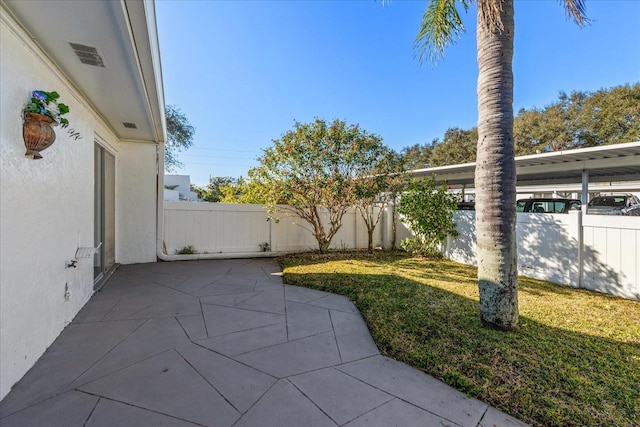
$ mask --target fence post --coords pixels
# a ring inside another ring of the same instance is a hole
[[[578,218],[578,280],[578,288],[583,288],[584,263],[584,238],[583,215],[583,211],[577,212]]]

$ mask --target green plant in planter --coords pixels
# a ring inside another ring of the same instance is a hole
[[[68,119],[62,116],[70,112],[69,106],[59,101],[60,96],[56,91],[48,92],[40,90],[36,90],[32,92],[30,100],[25,107],[24,112],[46,115],[50,117],[61,125],[61,128],[66,128],[70,125]],[[75,139],[81,139],[80,134],[75,129],[69,128],[68,131],[69,135]]]

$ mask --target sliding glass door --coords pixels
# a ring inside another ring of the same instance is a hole
[[[95,177],[94,194],[94,247],[100,247],[94,258],[94,280],[99,280],[104,273],[114,264],[115,260],[115,157],[99,144],[95,142],[94,151],[94,171]]]

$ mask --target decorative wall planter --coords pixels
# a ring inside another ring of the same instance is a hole
[[[28,112],[24,112],[23,138],[27,149],[25,155],[30,156],[34,159],[42,159],[40,152],[51,146],[56,139],[56,135],[53,129],[58,123],[51,117],[47,115]]]
[[[23,110],[24,117],[23,132],[23,138],[27,149],[26,154],[34,159],[42,159],[40,152],[52,145],[56,138],[53,127],[60,124],[62,129],[67,128],[69,136],[75,139],[81,139],[80,134],[73,129],[69,128],[69,120],[63,116],[71,111],[67,105],[59,101],[60,95],[54,91],[49,92],[40,90],[34,90],[31,94],[30,98]]]

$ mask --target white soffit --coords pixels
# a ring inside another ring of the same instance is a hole
[[[153,1],[117,0],[113,1],[3,0],[4,4],[35,41],[106,121],[121,139],[158,142],[165,140],[164,119],[164,103],[159,51]],[[32,89],[55,90],[59,88],[36,87]]]

